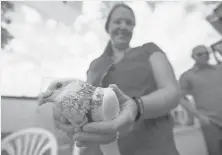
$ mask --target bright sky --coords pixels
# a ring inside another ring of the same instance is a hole
[[[104,21],[95,19],[99,16],[99,2],[95,2],[84,1],[83,12],[85,13],[78,17],[74,23],[70,24],[63,23],[57,19],[65,16],[66,20],[72,21],[72,16],[67,17],[67,13],[57,10],[60,17],[54,19],[46,16],[43,12],[38,12],[27,5],[17,5],[15,12],[11,14],[13,21],[9,28],[10,32],[15,38],[5,50],[7,52],[2,58],[1,64],[2,68],[1,80],[2,82],[1,87],[2,95],[19,96],[37,96],[43,88],[50,80],[58,78],[77,78],[85,80],[87,68],[92,60],[100,55],[108,40],[108,36],[104,30]],[[205,16],[211,9],[206,7],[198,2],[166,2],[158,5],[154,13],[152,13],[148,6],[142,1],[135,1],[129,4],[135,12],[137,20],[137,24],[131,44],[133,46],[137,46],[150,41],[153,41],[161,47],[167,54],[175,70],[177,76],[189,68],[193,63],[190,57],[190,51],[196,44],[204,44],[208,45],[219,40],[221,36],[206,22]],[[187,14],[184,8],[189,5],[194,7],[194,12]],[[43,7],[53,8],[50,4]]]

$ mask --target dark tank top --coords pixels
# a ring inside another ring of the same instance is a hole
[[[95,59],[91,64],[87,73],[87,81],[93,85],[99,87],[107,87],[111,84],[115,84],[127,95],[131,97],[135,96],[138,97],[150,94],[152,92],[156,91],[157,89],[156,83],[153,74],[149,58],[154,52],[163,52],[160,48],[153,43],[148,43],[141,46],[132,49],[128,52],[124,54],[124,58],[118,63],[114,65],[111,58],[111,54],[107,52],[102,54],[99,58]],[[121,155],[178,155],[175,145],[173,135],[173,121],[169,113],[167,115],[157,118],[141,120],[141,121],[135,123],[133,132],[125,137],[118,140],[118,144]]]

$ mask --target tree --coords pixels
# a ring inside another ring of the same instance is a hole
[[[13,36],[9,33],[7,29],[6,29],[7,25],[11,23],[11,19],[7,17],[7,13],[14,10],[14,6],[11,2],[7,1],[1,1],[1,21],[2,19],[1,24],[2,22],[1,27],[1,48],[3,49],[12,38],[13,40]],[[5,24],[6,26],[4,26]]]

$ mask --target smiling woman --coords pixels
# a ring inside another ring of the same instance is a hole
[[[12,13],[13,21],[9,28],[9,32],[15,37],[6,53],[2,58],[1,90],[3,95],[20,96],[37,96],[43,88],[42,81],[45,86],[49,84],[51,80],[45,80],[44,77],[61,78],[76,78],[86,80],[96,86],[107,86],[111,83],[117,83],[120,88],[129,96],[135,95],[140,96],[145,95],[155,88],[155,82],[152,81],[154,77],[168,77],[166,76],[158,76],[165,72],[158,73],[154,76],[149,62],[152,62],[155,66],[166,60],[162,51],[167,55],[178,77],[192,62],[189,57],[190,50],[195,44],[203,42],[207,44],[214,42],[220,37],[204,20],[203,16],[208,8],[202,6],[201,1],[194,9],[192,13],[183,14],[186,7],[182,1],[168,2],[162,2],[157,4],[152,12],[142,1],[124,2],[131,5],[136,17],[136,23],[133,13],[125,8],[117,8],[111,16],[106,29],[108,33],[104,30],[104,19],[100,20],[102,12],[99,3],[86,1],[82,2],[82,10],[75,5],[67,5],[70,3],[79,3],[77,2],[66,2],[68,3],[44,1],[46,2],[23,1],[21,2],[14,2],[15,6],[25,6]],[[139,129],[134,133],[127,137],[118,140],[120,151],[128,155],[132,154],[140,149],[145,152],[151,148],[155,151],[156,147],[166,146],[163,139],[172,140],[171,128],[173,128],[171,120],[164,116],[159,119],[154,118],[135,123]],[[157,116],[158,106],[148,108],[150,104],[155,102],[148,101],[147,97],[142,97],[144,104],[146,100],[147,109],[146,118]],[[47,126],[48,122],[46,118],[49,115],[44,115],[41,121]],[[110,41],[106,49],[103,54],[103,50],[109,39],[110,35]],[[154,70],[161,70],[168,65],[164,65]],[[169,109],[175,106],[174,104],[166,104]],[[108,13],[111,8],[107,7],[104,11]],[[159,137],[152,138],[156,133]],[[116,135],[110,134],[113,139]],[[161,60],[155,61],[159,56]],[[143,88],[137,92],[137,88]],[[142,123],[141,128],[137,124]],[[157,44],[147,42],[153,41]],[[157,86],[162,86],[162,82]],[[151,108],[156,108],[153,112]],[[151,80],[148,85],[146,82]],[[48,114],[48,108],[45,113]],[[173,144],[168,141],[167,144]],[[6,112],[11,110],[13,106]]]
[[[99,123],[93,122],[83,126],[83,133],[74,133],[74,141],[77,141],[76,145],[80,147],[83,146],[88,150],[102,152],[98,149],[100,144],[102,149],[104,144],[108,144],[114,141],[116,148],[121,155],[154,154],[178,155],[174,142],[172,130],[173,124],[169,111],[177,106],[178,92],[178,86],[171,66],[165,53],[155,44],[151,42],[135,47],[130,47],[130,42],[132,38],[135,25],[135,16],[133,11],[127,4],[117,4],[112,8],[105,24],[105,29],[110,38],[103,54],[91,62],[90,66],[87,72],[87,82],[97,87],[107,88],[112,84],[116,84],[122,92],[121,94],[128,100],[121,101],[118,97],[120,104],[120,114],[112,121],[106,121]],[[59,122],[64,125],[59,126],[60,129],[66,132],[70,132],[68,125],[62,122]],[[108,155],[110,152],[106,150],[104,153]],[[131,99],[133,96],[134,100]]]

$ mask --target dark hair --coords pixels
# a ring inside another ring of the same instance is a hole
[[[127,5],[123,3],[118,4],[114,5],[110,12],[109,13],[105,24],[105,28],[106,32],[108,32],[109,24],[111,17],[112,14],[117,8],[122,7],[123,7],[131,11],[133,15],[133,16],[135,20],[135,15],[133,10],[131,9],[133,8],[131,8]]]
[[[195,54],[195,51],[199,48],[203,47],[207,49],[207,47],[205,45],[201,44],[202,45],[198,45],[193,48],[192,51],[191,57],[194,58]]]
[[[121,7],[123,7],[131,11],[133,15],[133,16],[135,20],[135,15],[133,10],[127,5],[123,3],[119,3],[121,4],[117,4],[113,6],[113,7],[109,13],[105,24],[105,29],[108,34],[109,23],[111,18],[112,13],[118,8]],[[107,45],[105,49],[103,54],[107,53],[110,57],[113,53],[112,44],[111,46],[111,41],[109,40]]]

